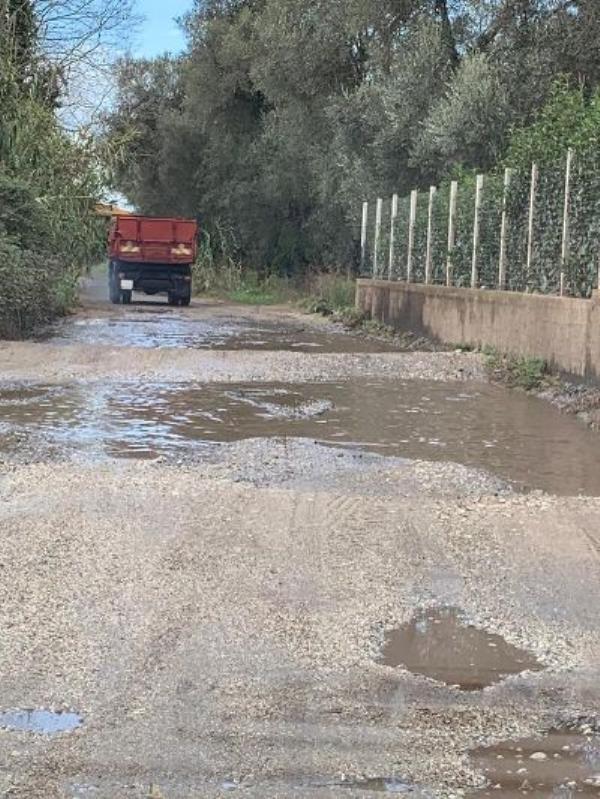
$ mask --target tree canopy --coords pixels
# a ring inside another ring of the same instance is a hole
[[[593,94],[600,80],[600,9],[597,0],[198,0],[184,21],[189,46],[181,57],[122,61],[117,105],[106,121],[107,136],[127,134],[128,145],[115,179],[116,186],[146,213],[200,215],[206,226],[227,229],[249,265],[291,273],[312,265],[342,265],[354,259],[359,210],[363,199],[438,182],[460,169],[490,169],[504,157],[513,131],[530,123],[549,98],[557,79],[570,81],[585,97]]]

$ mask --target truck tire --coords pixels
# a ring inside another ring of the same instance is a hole
[[[132,296],[132,292],[130,291],[121,291],[120,294],[121,303],[124,305],[127,305],[131,303]]]
[[[169,292],[168,295],[168,304],[171,306],[176,306],[180,303],[178,299],[173,293]]]
[[[109,298],[112,304],[120,304],[120,291],[117,282],[116,273],[113,262],[109,264]]]
[[[186,307],[190,305],[191,301],[191,297],[190,296],[186,296],[181,299],[181,305]]]

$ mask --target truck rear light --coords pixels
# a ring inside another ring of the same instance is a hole
[[[178,256],[189,256],[193,254],[192,248],[187,246],[181,243],[171,249],[172,254]]]
[[[126,278],[126,273],[122,272],[118,274],[119,279],[123,279]]]
[[[191,282],[192,279],[191,276],[184,276],[184,282]]]
[[[128,253],[137,253],[141,252],[141,248],[135,242],[129,241],[119,243],[121,252]]]

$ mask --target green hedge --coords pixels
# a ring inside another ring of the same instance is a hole
[[[75,296],[77,281],[77,275],[62,266],[61,261],[45,254],[21,248],[5,238],[0,238],[0,338],[20,338],[29,333],[36,327],[67,311],[72,304]]]

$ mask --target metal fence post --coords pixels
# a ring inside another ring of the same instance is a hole
[[[393,276],[393,270],[395,250],[395,232],[396,220],[398,215],[399,199],[398,195],[394,194],[392,198],[391,214],[390,237],[389,262],[388,271],[388,279],[391,280]]]
[[[433,211],[435,196],[437,190],[435,186],[431,186],[429,192],[428,218],[427,239],[427,245],[425,265],[425,283],[427,284],[431,283],[432,263],[433,233]]]
[[[478,174],[476,180],[475,203],[473,233],[473,248],[472,259],[471,282],[471,288],[477,288],[479,275],[478,270],[478,260],[480,237],[480,215],[482,200],[484,180],[483,174]]]
[[[447,286],[451,286],[453,281],[453,267],[452,258],[455,246],[456,231],[455,228],[455,221],[457,204],[458,182],[452,180],[450,188],[448,231],[447,259],[446,266],[446,282]]]
[[[506,263],[507,247],[508,225],[508,199],[512,176],[512,169],[506,167],[504,175],[504,186],[502,208],[500,239],[499,271],[498,278],[498,286],[500,290],[506,289]]]
[[[407,266],[407,282],[411,282],[412,278],[413,255],[415,234],[416,216],[417,212],[418,192],[416,189],[411,192],[410,205],[409,232],[408,237]]]
[[[528,229],[527,251],[526,268],[526,281],[528,284],[531,277],[531,271],[533,255],[534,222],[536,194],[538,178],[538,168],[536,163],[532,164],[529,208]]]
[[[378,197],[376,208],[375,238],[374,247],[373,270],[373,277],[377,280],[379,272],[379,251],[381,231],[383,200]]]
[[[369,203],[364,201],[362,211],[361,240],[361,258],[360,271],[361,275],[365,275],[365,270],[367,255],[367,237],[368,215]]]
[[[565,276],[566,268],[569,256],[569,238],[570,234],[569,223],[570,199],[571,191],[571,178],[573,157],[574,153],[572,148],[568,148],[567,155],[565,177],[565,188],[563,214],[563,226],[561,256],[560,287],[560,296],[564,296],[565,284]]]

